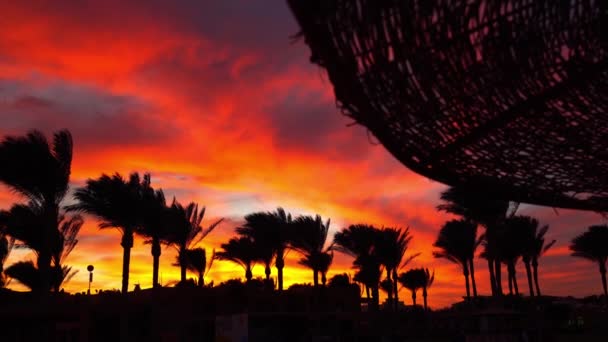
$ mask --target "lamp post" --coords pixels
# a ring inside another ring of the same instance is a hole
[[[91,284],[93,280],[93,273],[94,267],[93,265],[89,265],[88,264],[87,269],[89,273],[89,281],[87,294],[90,295]]]

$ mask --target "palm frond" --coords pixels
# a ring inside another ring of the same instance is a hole
[[[412,262],[415,259],[423,253],[419,252],[413,254],[404,260],[403,261],[399,267],[399,269],[402,269]]]
[[[544,246],[542,250],[541,255],[546,253],[554,244],[555,246],[556,241],[555,239],[553,240],[549,243]]]

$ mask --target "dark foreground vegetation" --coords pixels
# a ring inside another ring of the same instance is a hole
[[[107,292],[89,296],[61,294],[41,297],[30,293],[0,292],[0,330],[5,341],[241,341],[230,336],[247,336],[249,341],[496,341],[603,341],[608,331],[608,313],[601,305],[597,297],[581,300],[548,297],[536,298],[504,297],[499,300],[483,298],[457,304],[450,309],[431,311],[419,307],[403,307],[397,312],[385,308],[374,312],[359,310],[359,291],[356,286],[315,288],[311,286],[289,288],[281,293],[263,287],[263,283],[249,284],[230,282],[211,288],[182,287],[149,289],[122,295],[118,292]]]

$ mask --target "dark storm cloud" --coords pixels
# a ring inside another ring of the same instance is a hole
[[[168,138],[171,133],[171,126],[168,122],[163,128],[144,125],[147,116],[154,115],[155,108],[132,97],[114,95],[101,90],[71,84],[57,80],[34,86],[20,81],[0,80],[0,117],[2,121],[3,133],[20,134],[33,128],[38,128],[49,132],[65,128],[70,129],[81,148],[99,147],[136,145],[162,141]]]

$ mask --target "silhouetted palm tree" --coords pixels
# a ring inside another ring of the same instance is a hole
[[[519,295],[519,289],[517,281],[516,267],[520,257],[523,255],[525,247],[524,242],[526,238],[527,232],[525,225],[528,224],[529,217],[519,216],[514,216],[504,219],[504,227],[501,233],[500,260],[507,266],[509,293],[511,295]]]
[[[73,144],[71,134],[66,130],[55,132],[52,145],[40,131],[33,131],[22,137],[6,137],[0,145],[0,181],[16,192],[25,197],[30,202],[26,205],[34,209],[44,218],[38,228],[38,233],[42,238],[43,243],[38,251],[38,263],[42,280],[42,290],[47,292],[50,288],[51,279],[52,240],[56,237],[58,228],[60,204],[67,193],[71,168]]]
[[[353,264],[354,268],[358,270],[354,274],[353,280],[363,285],[368,303],[370,303],[372,309],[378,309],[379,305],[379,284],[382,273],[381,264],[375,260],[373,256],[369,255],[365,255],[360,258],[356,258]]]
[[[330,253],[331,246],[326,247],[327,238],[330,222],[329,218],[324,224],[321,216],[317,215],[313,218],[312,216],[299,216],[293,222],[293,234],[291,242],[291,246],[297,251],[303,255],[299,262],[300,264],[309,268],[313,271],[313,281],[315,288],[319,284],[319,273],[326,274],[334,255]]]
[[[76,190],[74,196],[78,202],[67,209],[83,212],[96,216],[100,220],[99,229],[116,228],[122,233],[121,244],[123,251],[122,284],[122,293],[127,293],[128,289],[130,258],[130,253],[134,240],[134,233],[141,225],[143,215],[142,197],[142,188],[149,186],[150,179],[149,174],[144,175],[143,179],[136,173],[132,173],[127,181],[119,173],[111,176],[104,174],[97,179],[91,179],[87,180],[86,186]]]
[[[289,242],[291,239],[291,225],[292,219],[291,214],[286,212],[283,208],[279,207],[276,211],[271,213],[275,221],[275,234],[276,239],[275,246],[275,265],[277,269],[277,273],[278,287],[279,291],[283,291],[283,271],[285,264],[284,258]]]
[[[426,310],[428,310],[427,298],[428,296],[428,290],[432,285],[434,281],[435,277],[435,272],[431,273],[430,273],[428,269],[425,268],[424,271],[425,275],[424,280],[423,291],[422,296],[423,294],[424,308]]]
[[[334,255],[333,252],[329,251],[324,251],[324,252],[320,254],[318,264],[317,262],[319,272],[321,273],[321,282],[323,286],[325,286],[327,282],[327,273],[332,264]]]
[[[167,240],[169,236],[168,221],[167,223],[168,210],[164,193],[161,189],[157,190],[152,188],[150,182],[143,182],[141,192],[142,190],[141,206],[142,206],[139,229],[136,232],[146,238],[145,244],[151,244],[151,253],[153,260],[152,286],[156,287],[160,286],[159,281],[159,270],[161,251],[161,243]]]
[[[534,279],[536,289],[538,297],[542,295],[539,284],[538,274],[539,258],[543,255],[556,243],[555,239],[545,245],[544,233],[545,234],[549,227],[546,225],[537,233],[532,258],[533,277]]]
[[[381,264],[378,255],[377,247],[379,236],[377,228],[371,225],[356,224],[343,229],[334,235],[334,249],[351,256],[355,258],[353,265],[357,270],[353,280],[363,283],[366,288],[366,292],[371,288],[373,303],[373,309],[377,309],[379,302],[379,284],[381,276]]]
[[[522,231],[521,239],[517,242],[522,245],[522,260],[525,266],[530,296],[535,296],[533,282],[536,286],[536,295],[541,296],[540,288],[538,284],[538,259],[549,249],[555,244],[556,240],[553,240],[547,244],[545,244],[545,235],[549,228],[548,224],[539,229],[539,222],[534,218],[527,216],[520,216],[519,226]]]
[[[186,257],[187,269],[197,274],[198,278],[198,286],[203,288],[204,284],[204,277],[211,268],[213,264],[213,260],[215,259],[215,249],[212,253],[209,259],[209,263],[207,263],[206,250],[203,248],[196,248],[192,249],[188,249],[186,252]]]
[[[420,254],[420,253],[415,254],[404,260],[404,257],[409,244],[413,237],[409,234],[409,227],[404,230],[397,228],[386,228],[378,230],[378,236],[376,250],[381,263],[386,270],[386,278],[394,284],[392,290],[387,292],[389,304],[392,301],[392,296],[395,296],[394,306],[395,310],[397,309],[398,297],[398,288],[397,273],[399,268],[404,266]]]
[[[170,228],[167,238],[169,243],[176,247],[178,253],[176,265],[180,267],[180,282],[186,282],[187,259],[186,256],[187,251],[195,246],[217,227],[223,220],[223,218],[216,221],[204,229],[201,224],[205,214],[205,207],[199,210],[198,204],[192,202],[185,207],[174,199],[172,204],[168,210],[168,219],[167,223]]]
[[[266,281],[269,282],[271,273],[271,265],[274,259],[278,274],[278,284],[279,290],[283,290],[283,281],[284,255],[291,239],[291,228],[290,226],[292,221],[291,214],[286,213],[284,209],[279,207],[275,212],[258,212],[249,214],[245,216],[245,223],[236,229],[238,234],[251,238],[255,245],[260,259],[265,264],[265,271]]]
[[[423,288],[427,282],[426,274],[424,269],[411,269],[406,272],[399,274],[398,279],[399,283],[404,287],[410,290],[412,295],[412,301],[414,306],[416,306],[416,294],[419,289]]]
[[[58,276],[54,284],[55,291],[59,291],[62,284],[63,284],[70,280],[78,271],[73,271],[71,266],[64,265],[65,261],[77,244],[78,242],[77,236],[79,233],[84,221],[80,215],[76,215],[68,217],[62,215],[60,218],[59,229],[60,233],[59,238],[59,242],[55,247],[53,253],[53,266]]]
[[[380,290],[384,291],[387,295],[388,298],[387,302],[389,306],[393,307],[393,304],[390,299],[390,294],[392,294],[393,290],[393,283],[392,279],[385,278],[380,282],[379,286]]]
[[[221,245],[222,250],[216,253],[215,257],[220,260],[224,260],[231,261],[243,267],[245,271],[245,277],[248,283],[250,282],[253,276],[252,269],[258,259],[256,247],[251,238],[244,236],[230,239],[227,243]]]
[[[484,236],[486,241],[485,248],[485,255],[488,261],[488,266],[490,277],[490,281],[493,295],[498,295],[502,294],[501,272],[501,261],[494,255],[499,254],[500,240],[497,235],[501,225],[505,217],[512,216],[517,210],[518,204],[503,200],[493,198],[487,193],[476,192],[460,187],[451,187],[441,193],[441,199],[445,202],[437,207],[440,210],[455,214],[473,222],[482,225],[486,230]]]
[[[437,258],[443,258],[460,265],[465,279],[466,293],[467,299],[470,299],[470,292],[469,277],[473,278],[475,274],[471,271],[476,249],[481,242],[481,238],[477,238],[477,224],[462,218],[461,220],[452,220],[445,223],[441,229],[433,246],[440,249],[433,252],[433,256]],[[475,287],[473,287],[473,295],[477,296]]]
[[[578,236],[573,239],[569,247],[573,256],[580,257],[598,263],[605,298],[608,298],[608,294],[606,278],[606,265],[608,257],[608,225],[595,225],[589,227],[587,231]]]

